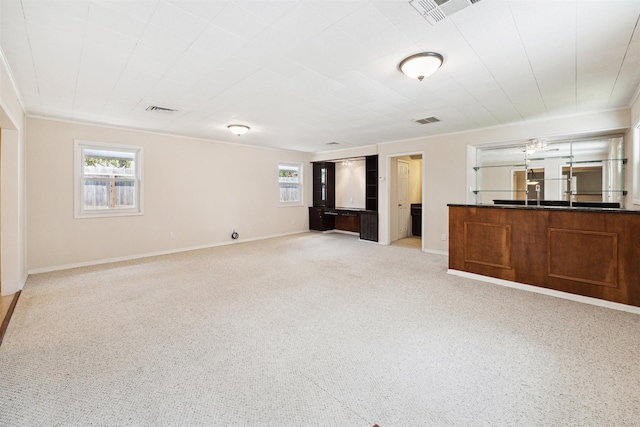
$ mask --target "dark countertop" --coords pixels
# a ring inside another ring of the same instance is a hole
[[[477,208],[500,209],[538,210],[545,211],[556,211],[579,212],[604,213],[632,214],[636,214],[640,215],[640,210],[629,210],[617,208],[606,208],[584,207],[549,206],[525,205],[508,205],[486,204],[447,204],[448,207],[462,207]]]
[[[347,211],[359,212],[363,212],[367,211],[363,208],[358,208],[341,207],[337,207],[333,208],[326,208],[340,211]]]
[[[367,210],[362,208],[358,208],[336,207],[310,207],[318,209],[316,208],[324,209],[325,212],[334,212],[341,213],[339,212],[350,213],[378,213],[378,211],[371,210]]]

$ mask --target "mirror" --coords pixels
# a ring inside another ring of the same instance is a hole
[[[365,209],[366,177],[366,163],[364,158],[351,158],[347,159],[335,161],[335,171],[336,175],[335,182],[335,202],[337,208],[346,209]]]
[[[613,203],[621,207],[624,199],[624,148],[622,135],[614,135],[596,138],[559,140],[554,141],[538,139],[517,144],[477,148],[475,172],[476,184],[475,191],[477,204],[538,204],[567,205],[597,203]]]

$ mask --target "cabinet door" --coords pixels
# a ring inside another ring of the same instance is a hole
[[[335,164],[331,162],[313,163],[313,205],[317,207],[335,207]]]
[[[325,209],[321,207],[309,207],[309,230],[324,231],[331,230],[335,228],[335,217],[325,214]]]
[[[366,213],[362,212],[364,213],[360,213],[360,239],[378,242],[378,217],[377,213]]]

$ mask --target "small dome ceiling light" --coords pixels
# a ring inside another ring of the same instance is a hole
[[[250,130],[250,127],[249,127],[245,125],[237,124],[233,124],[227,126],[230,131],[235,134],[239,136],[243,135],[244,134]]]
[[[425,52],[412,55],[402,60],[398,66],[399,70],[409,77],[417,79],[420,81],[436,72],[444,62],[443,56],[437,53],[429,52]]]

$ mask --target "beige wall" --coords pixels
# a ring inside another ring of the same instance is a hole
[[[520,141],[538,137],[555,137],[579,134],[587,134],[606,131],[620,131],[631,127],[631,115],[636,123],[640,121],[640,104],[637,100],[632,110],[627,109],[524,122],[452,134],[379,144],[358,149],[339,150],[332,152],[323,152],[312,155],[313,160],[322,160],[379,154],[379,240],[381,244],[389,244],[392,239],[389,225],[393,223],[391,216],[390,201],[391,190],[389,177],[393,175],[391,158],[403,156],[409,153],[423,153],[422,177],[423,227],[423,250],[444,254],[448,253],[448,240],[444,241],[440,238],[442,234],[448,235],[448,203],[459,204],[473,203],[476,199],[470,188],[475,181],[472,168],[475,150],[473,145],[482,144]],[[630,138],[627,138],[627,157],[631,157]],[[631,199],[628,195],[624,206],[631,207]],[[627,168],[628,176],[632,168]],[[629,176],[626,183],[632,182]]]
[[[370,146],[363,148],[313,154],[313,160],[320,160],[378,154],[379,158],[379,204],[380,243],[389,244],[393,239],[393,230],[388,224],[395,224],[389,198],[392,193],[389,177],[393,176],[393,163],[389,158],[402,156],[406,153],[423,153],[422,181],[423,209],[423,250],[447,254],[449,242],[439,239],[442,234],[448,235],[448,203],[473,203],[475,196],[468,188],[474,180],[471,167],[474,163],[472,156],[475,151],[471,145],[525,140],[537,137],[547,137],[586,134],[605,131],[619,131],[630,127],[632,122],[640,124],[640,101],[636,101],[631,111],[627,109],[525,122],[441,136],[420,138],[406,141],[391,142],[377,145],[375,150]],[[640,177],[632,182],[632,167],[627,167],[626,187],[631,190],[635,187],[640,194]],[[630,190],[624,204],[628,208],[640,209],[640,205],[632,205]],[[631,140],[630,135],[626,138],[627,144],[626,149],[627,157],[632,158]]]
[[[44,271],[64,267],[235,242],[230,237],[233,228],[241,235],[238,242],[278,235],[308,231],[308,207],[311,194],[311,173],[308,153],[303,153],[259,148],[201,140],[39,119],[29,117],[27,147],[28,225],[28,267],[30,272]],[[144,146],[144,216],[73,219],[73,159],[74,139]],[[278,204],[278,161],[304,163],[305,201],[303,206],[281,208]]]
[[[2,295],[10,295],[22,289],[27,277],[26,238],[26,197],[25,174],[25,116],[3,55],[0,50],[0,126],[1,130],[0,141],[0,220],[1,237],[0,242],[0,270],[1,280],[0,291]]]

